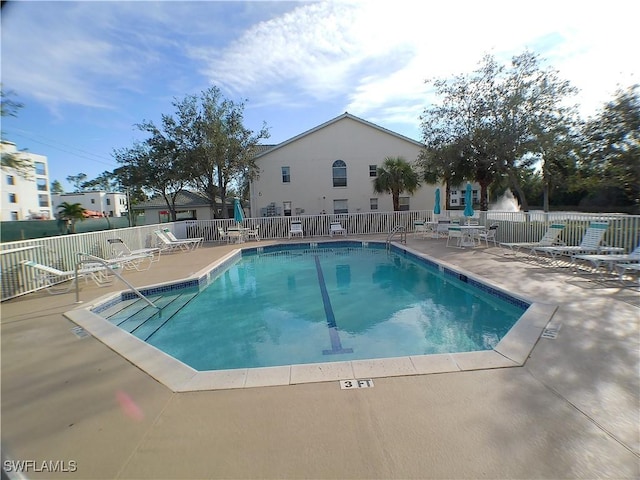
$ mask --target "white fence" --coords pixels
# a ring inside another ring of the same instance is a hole
[[[156,240],[153,230],[169,227],[180,238],[204,237],[205,242],[220,242],[219,227],[223,230],[236,224],[233,219],[217,220],[187,221],[168,224],[136,227],[5,243],[0,246],[0,268],[2,288],[2,301],[39,289],[31,269],[24,268],[21,261],[30,260],[64,270],[73,270],[79,252],[92,254],[104,258],[110,258],[110,251],[107,239],[119,237],[132,249],[155,246]],[[488,211],[490,212],[477,212],[476,220],[485,225],[498,224],[497,241],[504,242],[537,241],[552,223],[561,223],[566,226],[561,239],[568,245],[578,245],[590,221],[608,221],[610,226],[603,240],[607,245],[621,247],[628,253],[640,243],[640,216],[609,214],[596,214],[565,212],[533,213]],[[291,219],[301,220],[305,237],[328,237],[330,222],[339,221],[350,236],[362,236],[372,234],[387,234],[394,226],[403,226],[411,233],[415,221],[436,219],[432,211],[406,211],[402,212],[361,213],[329,215],[247,218],[242,225],[246,227],[258,227],[261,239],[284,239],[288,237]]]

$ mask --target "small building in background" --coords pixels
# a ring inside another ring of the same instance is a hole
[[[79,203],[88,213],[87,217],[93,218],[108,217],[126,217],[128,213],[127,195],[122,193],[99,191],[86,191],[82,192],[57,194],[52,194],[51,198],[54,216],[58,211],[58,207],[65,202],[72,204]]]

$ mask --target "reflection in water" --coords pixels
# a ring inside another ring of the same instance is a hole
[[[341,265],[336,265],[336,280],[338,288],[349,288],[351,281],[351,270],[349,265],[339,264]]]

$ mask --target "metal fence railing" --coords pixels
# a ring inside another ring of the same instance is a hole
[[[2,301],[39,289],[33,270],[24,267],[21,262],[30,260],[66,271],[74,269],[78,252],[87,253],[103,258],[111,257],[107,239],[120,237],[132,250],[156,245],[156,238],[153,231],[162,228],[171,228],[175,235],[181,238],[203,237],[205,242],[222,242],[218,228],[224,231],[236,224],[233,219],[187,221],[165,224],[125,228],[4,243],[0,245],[0,271],[2,290]],[[591,221],[608,221],[609,227],[604,238],[605,245],[621,247],[629,254],[640,242],[640,215],[597,214],[566,212],[509,212],[489,211],[476,213],[476,220],[482,225],[499,224],[496,237],[498,242],[522,242],[539,240],[552,223],[563,223],[566,227],[560,239],[568,245],[578,245]],[[413,231],[415,221],[432,221],[438,217],[428,210],[421,211],[377,212],[319,215],[303,215],[292,217],[261,217],[244,219],[243,226],[257,228],[261,239],[284,239],[288,237],[290,222],[294,219],[301,220],[305,237],[328,237],[331,222],[339,221],[346,230],[348,235],[360,236],[372,234],[387,235],[395,226],[404,227],[408,233]],[[448,212],[452,217],[462,212]]]

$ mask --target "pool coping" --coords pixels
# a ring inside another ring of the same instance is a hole
[[[445,373],[523,366],[557,309],[557,305],[535,302],[507,291],[489,280],[441,260],[434,259],[405,245],[392,243],[393,247],[437,265],[529,304],[528,308],[493,350],[455,353],[410,356],[281,366],[209,371],[198,371],[151,345],[126,332],[90,310],[120,299],[126,290],[109,294],[96,299],[90,304],[83,305],[64,313],[65,317],[75,323],[109,348],[174,392],[182,392],[216,390],[288,385],[358,379],[365,379]],[[203,280],[215,274],[228,262],[241,253],[241,248],[232,251],[218,260],[185,279],[140,287],[141,290],[170,288],[176,284]],[[345,241],[327,241],[331,243],[339,243]],[[355,243],[380,243],[355,241]]]

